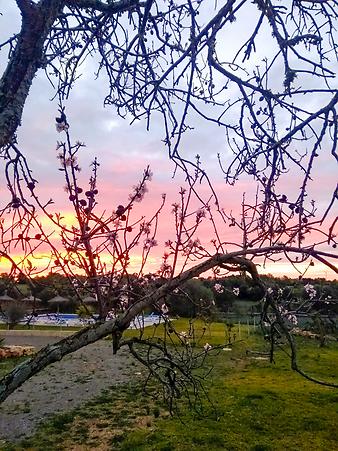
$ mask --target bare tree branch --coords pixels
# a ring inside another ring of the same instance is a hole
[[[71,336],[66,338],[55,344],[49,345],[41,350],[32,358],[24,362],[4,377],[0,382],[0,402],[4,400],[14,391],[28,379],[52,363],[62,359],[66,355],[73,352],[110,334],[114,336],[121,337],[123,333],[129,326],[135,316],[141,313],[146,307],[158,304],[171,292],[187,281],[217,266],[230,264],[236,266],[238,271],[245,270],[249,272],[254,282],[262,288],[262,297],[265,293],[264,286],[260,280],[255,264],[251,261],[243,257],[243,251],[239,251],[226,254],[218,254],[199,264],[185,271],[181,274],[165,283],[155,291],[147,295],[129,308],[122,314],[118,318],[91,326],[83,329]],[[279,252],[284,251],[302,253],[308,253],[315,257],[320,256],[320,254],[313,250],[295,248],[275,247],[276,248],[258,249],[251,249],[244,254],[263,254],[267,252]]]

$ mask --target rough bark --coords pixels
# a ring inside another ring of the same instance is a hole
[[[42,0],[36,4],[26,1],[16,0],[22,16],[22,23],[15,49],[0,80],[0,148],[6,146],[12,139],[21,121],[24,107],[27,98],[34,78],[40,68],[44,66],[44,48],[46,40],[52,29],[53,24],[65,6],[81,8],[92,8],[100,12],[112,15],[129,10],[139,4],[138,0],[121,0],[108,5],[99,1],[91,0]]]
[[[20,123],[25,103],[33,80],[38,70],[44,63],[43,59],[44,55],[44,43],[56,18],[61,11],[64,5],[64,1],[58,0],[44,0],[37,5],[25,2],[19,2],[22,19],[22,24],[15,50],[0,81],[0,148],[6,145],[12,138]]]
[[[122,12],[127,11],[136,6],[136,5],[143,6],[146,2],[139,2],[139,0],[122,0],[106,3],[104,3],[98,0],[66,0],[67,6],[75,6],[79,8],[84,8],[93,9],[97,11],[109,14],[114,14],[118,12]]]

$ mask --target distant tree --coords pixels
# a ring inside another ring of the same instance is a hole
[[[17,324],[22,320],[27,312],[27,309],[25,305],[19,301],[9,303],[5,308],[1,309],[1,313],[0,315],[7,325],[9,329],[14,329]]]
[[[204,285],[202,281],[197,279],[191,279],[168,297],[167,302],[170,314],[175,316],[176,315],[183,317],[191,317],[193,318],[206,316],[210,316],[214,305],[214,296],[212,290]]]
[[[215,299],[216,305],[219,310],[223,312],[227,312],[232,309],[232,307],[237,298],[236,297],[232,292],[228,291],[224,291],[223,293],[215,295]]]
[[[38,297],[44,302],[48,301],[56,295],[55,289],[51,287],[46,287],[41,290],[37,291],[37,293]]]

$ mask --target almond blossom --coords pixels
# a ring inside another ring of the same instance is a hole
[[[214,286],[214,290],[218,293],[220,294],[224,292],[224,288],[221,284],[217,283]]]
[[[234,287],[232,291],[234,292],[232,293],[236,296],[239,296],[240,291],[239,287]]]

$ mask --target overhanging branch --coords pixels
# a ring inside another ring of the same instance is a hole
[[[268,252],[293,252],[301,254],[307,254],[313,257],[320,256],[320,252],[317,252],[312,249],[293,248],[282,246],[247,250],[243,250],[226,254],[217,254],[203,262],[187,270],[165,283],[160,288],[145,296],[139,301],[132,305],[123,313],[118,318],[91,326],[83,329],[71,336],[63,339],[57,343],[46,347],[42,349],[34,356],[21,364],[4,377],[0,382],[0,402],[4,401],[13,392],[27,380],[49,365],[60,360],[65,356],[77,350],[111,334],[121,335],[129,326],[133,319],[143,311],[146,307],[154,305],[162,301],[167,295],[187,281],[215,267],[226,264],[237,265],[241,272],[244,268],[250,273],[254,282],[262,288],[262,297],[265,291],[263,283],[260,280],[256,265],[250,260],[242,255],[256,255],[265,254]],[[338,268],[334,269],[338,274]]]

